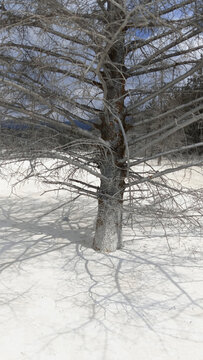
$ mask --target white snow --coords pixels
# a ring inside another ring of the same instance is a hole
[[[162,230],[157,227],[151,235],[135,234],[129,227],[124,230],[126,245],[122,250],[109,254],[96,253],[91,248],[94,219],[96,212],[96,203],[91,199],[79,197],[76,201],[51,212],[61,204],[69,200],[71,195],[65,192],[57,193],[49,192],[41,196],[45,188],[30,181],[25,186],[19,185],[11,193],[11,183],[0,179],[0,267],[1,271],[0,282],[0,359],[5,360],[142,360],[203,360],[203,246],[201,233],[197,230],[192,233],[188,230],[179,234],[174,231],[169,232],[170,252]],[[195,189],[203,185],[203,171],[199,168],[187,172],[185,178],[182,172],[178,175],[180,179]]]

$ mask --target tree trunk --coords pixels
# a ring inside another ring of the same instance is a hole
[[[93,246],[95,250],[106,252],[114,251],[122,247],[122,224],[123,202],[123,197],[125,185],[126,169],[125,154],[126,156],[126,147],[123,132],[125,128],[125,109],[124,105],[125,91],[125,86],[126,80],[124,76],[125,62],[125,31],[121,26],[123,16],[122,7],[124,8],[124,0],[118,0],[114,5],[111,1],[107,1],[108,18],[108,22],[106,26],[106,36],[110,38],[107,47],[111,44],[103,60],[103,67],[100,72],[101,82],[104,86],[104,109],[101,118],[101,136],[103,140],[107,141],[110,147],[110,151],[101,150],[101,157],[98,161],[98,165],[101,173],[106,179],[102,179],[98,193],[98,211],[96,223],[96,228],[94,242]],[[118,33],[116,40],[112,42],[115,33]]]
[[[95,250],[105,252],[111,252],[121,248],[122,246],[122,228],[123,206],[123,198],[125,182],[126,171],[125,167],[119,168],[115,165],[109,162],[102,165],[101,173],[109,179],[104,181],[102,178],[98,194],[98,212],[96,221],[96,225],[94,242],[93,246]]]
[[[113,199],[108,199],[104,196],[99,199],[98,206],[98,213],[97,217],[94,244],[93,246],[95,250],[103,252],[113,252],[122,247],[122,205],[119,200]]]

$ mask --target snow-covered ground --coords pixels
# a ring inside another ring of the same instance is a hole
[[[169,231],[170,252],[163,232],[158,227],[147,235],[135,234],[129,227],[124,230],[125,247],[121,250],[110,254],[95,253],[91,248],[96,207],[94,200],[80,197],[73,203],[69,202],[71,195],[64,191],[60,193],[48,192],[41,196],[46,188],[36,184],[32,180],[24,186],[19,185],[11,193],[11,186],[5,179],[0,181],[0,317],[0,360],[142,360],[203,360],[203,248],[201,232],[194,230],[192,234],[187,230],[176,234],[175,230]],[[203,187],[203,170],[179,173],[179,179],[194,188]]]

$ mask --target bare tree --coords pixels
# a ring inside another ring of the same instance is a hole
[[[134,188],[147,184],[155,191],[161,186],[163,190],[172,191],[171,186],[155,180],[165,174],[179,169],[169,168],[164,171],[141,174],[134,169],[136,165],[146,162],[150,157],[147,151],[153,146],[161,143],[181,129],[199,120],[202,115],[198,112],[203,106],[202,97],[195,106],[187,108],[187,103],[165,110],[161,113],[151,114],[145,110],[151,102],[173,91],[174,86],[181,84],[203,66],[201,55],[203,46],[202,37],[203,11],[201,2],[197,0],[162,1],[116,0],[42,0],[38,1],[26,0],[6,0],[1,2],[0,13],[1,42],[0,47],[0,103],[3,140],[16,133],[13,124],[18,124],[18,131],[28,135],[18,137],[22,145],[18,150],[10,150],[9,158],[29,159],[50,158],[59,160],[61,168],[69,165],[88,172],[100,180],[100,187],[95,186],[74,178],[74,173],[68,173],[66,181],[54,180],[52,182],[98,199],[98,211],[93,249],[104,251],[114,251],[122,246],[122,223],[124,204],[124,192],[127,191],[131,200],[130,211],[134,209],[133,201]],[[149,131],[147,125],[158,120],[162,122],[158,129]],[[186,109],[185,114],[177,115],[181,106]],[[160,152],[152,154],[152,158],[161,157]],[[169,153],[186,150],[176,148]],[[162,74],[161,81],[157,81],[157,74]],[[165,118],[169,119],[171,114],[170,122],[165,123]]]

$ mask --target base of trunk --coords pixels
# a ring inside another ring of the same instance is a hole
[[[108,204],[100,204],[98,210],[98,214],[96,224],[95,235],[93,244],[93,248],[97,251],[106,252],[112,252],[122,248],[122,213],[121,208],[113,208],[106,205]]]

